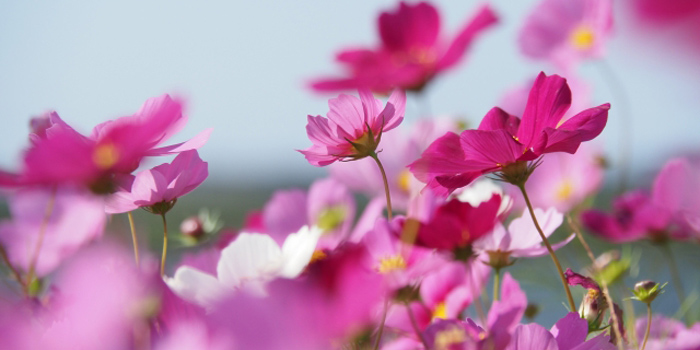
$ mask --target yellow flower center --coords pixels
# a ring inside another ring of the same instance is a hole
[[[93,160],[97,167],[101,169],[108,169],[116,164],[119,158],[119,152],[113,144],[109,143],[98,145],[93,154]]]
[[[315,250],[312,254],[311,258],[309,262],[309,265],[315,262],[325,259],[327,256],[327,255],[324,251],[320,250]]]
[[[435,350],[449,350],[453,345],[462,343],[467,340],[465,330],[457,326],[453,326],[448,328],[437,333],[435,339]]]
[[[400,190],[407,193],[410,192],[410,186],[411,176],[412,176],[409,170],[408,169],[404,169],[399,175],[397,180],[398,186]]]
[[[574,47],[583,50],[589,49],[594,44],[595,40],[595,35],[591,29],[587,26],[580,26],[574,30],[571,34],[570,39]]]
[[[556,199],[560,201],[565,201],[571,198],[572,194],[573,196],[574,187],[571,180],[570,179],[566,179],[561,183],[560,183],[556,191]]]
[[[446,306],[445,302],[439,302],[433,311],[432,316],[432,320],[439,319],[445,319],[447,318],[446,311]]]
[[[344,206],[333,206],[323,210],[319,215],[317,219],[317,226],[325,233],[331,231],[335,229],[345,220],[346,216],[346,210]]]
[[[395,256],[386,257],[381,259],[379,265],[378,269],[380,273],[385,274],[389,273],[396,270],[402,270],[406,268],[407,264],[405,260],[402,256],[395,255]]]

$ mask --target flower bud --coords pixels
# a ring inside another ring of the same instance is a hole
[[[647,280],[645,281],[641,281],[636,284],[633,291],[634,295],[633,299],[636,299],[648,304],[652,302],[659,294],[663,293],[663,289],[667,284],[660,285],[652,281]]]
[[[198,238],[204,235],[205,233],[202,221],[200,219],[198,216],[193,216],[186,219],[182,222],[180,226],[180,230],[183,235],[191,237]]]

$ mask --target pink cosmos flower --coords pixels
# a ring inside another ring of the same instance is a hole
[[[582,142],[591,140],[601,133],[607,121],[609,103],[582,111],[560,125],[561,118],[569,108],[571,101],[571,94],[565,79],[557,75],[547,76],[541,72],[531,90],[522,120],[505,112],[497,107],[488,112],[477,130],[467,130],[458,135],[454,133],[448,133],[437,140],[422,154],[421,158],[409,166],[414,175],[438,193],[447,194],[460,187],[467,185],[482,174],[497,172],[507,181],[513,183],[523,183],[533,170],[527,163],[547,153],[560,152],[575,153]]]
[[[696,195],[700,190],[700,170],[686,159],[670,159],[654,180],[651,197],[641,190],[632,191],[622,195],[614,201],[612,215],[598,210],[589,210],[582,215],[583,224],[595,234],[614,242],[627,242],[647,238],[657,241],[669,238],[676,239],[684,239],[694,233],[700,232],[700,201]]]
[[[588,332],[588,323],[576,313],[570,312],[556,323],[550,331],[539,325],[534,323],[526,325],[519,325],[515,330],[513,334],[513,338],[506,349],[509,350],[612,350],[616,349],[615,345],[611,344],[609,338],[602,334],[587,340]]]
[[[42,277],[50,273],[87,243],[103,235],[106,218],[102,199],[84,191],[67,188],[59,188],[55,190],[48,190],[36,188],[31,189],[27,188],[14,193],[9,200],[11,219],[0,222],[0,241],[4,247],[13,266],[28,271],[35,258],[35,276]],[[49,218],[44,228],[45,215],[51,202],[53,202]],[[43,240],[39,244],[43,229]]]
[[[507,231],[502,223],[497,223],[492,232],[475,241],[473,245],[474,252],[481,255],[482,261],[494,267],[499,268],[513,264],[509,257],[537,257],[547,255],[547,249],[542,246],[542,241],[527,210],[525,210],[522,215],[511,222]],[[546,211],[539,208],[534,208],[535,214],[545,236],[549,237],[563,223],[563,215],[554,208],[550,208]],[[570,242],[575,237],[572,233],[567,239],[551,246],[554,250],[559,249]]]
[[[159,214],[166,212],[174,205],[176,200],[198,187],[208,176],[208,163],[201,160],[196,150],[189,150],[178,154],[172,162],[159,165],[149,170],[142,171],[135,176],[127,175],[119,181],[117,191],[108,198],[105,209],[109,213],[122,213],[134,210],[141,207],[150,208]]]
[[[312,165],[320,167],[328,165],[336,161],[355,160],[376,154],[377,148],[383,133],[397,127],[403,119],[406,101],[405,91],[397,90],[392,93],[383,109],[381,101],[375,98],[368,89],[360,89],[359,94],[360,98],[342,94],[328,102],[330,110],[326,117],[308,115],[307,134],[313,145],[305,150],[299,150]]]
[[[696,323],[689,327],[677,320],[665,317],[661,315],[654,315],[652,318],[650,335],[645,349],[652,350],[690,350],[700,348],[700,323]],[[637,319],[635,326],[639,344],[641,344],[647,327],[647,317]]]
[[[526,56],[537,59],[547,60],[565,68],[569,68],[584,59],[600,58],[604,53],[604,45],[611,33],[613,21],[612,12],[612,0],[569,1],[565,0],[543,0],[531,13],[520,33],[519,40],[520,49]]]
[[[396,12],[382,12],[378,21],[381,43],[378,48],[345,50],[338,53],[336,59],[348,68],[348,78],[321,79],[313,83],[312,88],[318,91],[332,91],[365,88],[378,92],[387,92],[396,88],[419,91],[435,76],[457,64],[473,41],[482,31],[497,22],[497,17],[490,7],[484,5],[451,42],[440,38],[440,18],[436,8],[425,1],[414,5],[401,2]]]
[[[211,130],[206,130],[187,142],[159,148],[157,146],[169,138],[183,127],[187,119],[182,113],[182,103],[165,95],[157,98],[149,99],[136,114],[110,121],[97,125],[89,136],[83,136],[60,119],[56,113],[50,113],[41,120],[33,121],[34,131],[30,138],[33,144],[26,153],[24,159],[24,167],[19,181],[23,184],[52,184],[69,182],[87,185],[100,192],[109,191],[111,176],[115,174],[127,174],[136,169],[143,157],[173,154],[201,147],[207,140]]]

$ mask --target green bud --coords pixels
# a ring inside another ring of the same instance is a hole
[[[642,281],[637,283],[633,291],[634,297],[631,298],[650,304],[659,294],[663,293],[663,289],[667,284],[660,285],[657,283],[648,280],[646,281]]]

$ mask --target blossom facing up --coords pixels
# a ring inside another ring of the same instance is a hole
[[[582,142],[591,140],[599,135],[605,126],[610,105],[606,104],[584,110],[560,124],[561,119],[571,105],[571,92],[564,78],[557,75],[548,76],[540,72],[531,89],[522,119],[511,115],[497,107],[489,111],[480,124],[478,130],[465,130],[459,135],[449,132],[437,140],[424,152],[420,158],[409,166],[414,175],[436,192],[446,194],[466,185],[483,174],[497,172],[507,181],[514,184],[523,184],[534,168],[528,163],[547,153],[562,152],[574,154]]]
[[[565,0],[543,0],[531,13],[520,32],[519,39],[519,45],[522,52],[530,58],[547,60],[566,69],[571,68],[574,64],[586,59],[593,59],[603,57],[605,50],[605,43],[611,34],[613,24],[612,7],[612,0],[569,1]]]
[[[527,210],[525,210],[522,215],[511,222],[507,231],[502,223],[497,223],[492,232],[475,241],[473,245],[473,250],[482,256],[482,261],[495,268],[501,268],[513,264],[509,257],[538,257],[548,254],[547,249],[542,246],[542,240]],[[563,223],[563,215],[554,208],[550,208],[546,211],[535,207],[534,212],[545,236],[549,237]],[[572,233],[567,239],[551,246],[554,250],[559,249],[570,242],[575,237]]]
[[[149,99],[135,115],[120,118],[97,125],[89,136],[82,135],[60,119],[57,114],[51,113],[32,123],[34,129],[30,137],[32,144],[24,155],[24,167],[18,179],[18,184],[54,184],[69,183],[85,185],[97,192],[110,192],[114,174],[129,174],[137,168],[144,157],[173,154],[201,147],[207,141],[211,130],[206,130],[187,142],[163,147],[156,147],[169,138],[183,127],[187,120],[183,113],[182,102],[166,95],[160,97]]]
[[[190,150],[178,154],[172,162],[159,165],[151,169],[140,172],[136,176],[128,175],[119,180],[117,191],[107,199],[106,208],[107,213],[122,213],[134,210],[138,208],[146,208],[157,214],[163,214],[171,209],[177,199],[192,191],[202,183],[208,175],[208,163],[201,160],[196,150]]]
[[[385,107],[383,109],[381,101],[375,98],[369,90],[360,88],[359,97],[342,94],[335,98],[329,100],[329,111],[326,117],[308,115],[307,134],[313,145],[305,150],[299,150],[312,165],[320,167],[328,165],[336,161],[355,160],[376,154],[383,133],[393,129],[399,125],[404,117],[406,101],[406,94],[401,90],[395,90],[390,96]]]
[[[335,59],[347,67],[348,77],[341,78],[320,79],[312,83],[312,89],[319,91],[333,91],[364,88],[383,93],[396,89],[420,91],[432,78],[457,64],[462,58],[468,48],[480,33],[497,22],[496,15],[489,6],[483,6],[452,40],[441,38],[440,28],[441,22],[437,9],[426,2],[411,4],[401,2],[398,9],[393,12],[384,12],[379,16],[378,23],[381,44],[376,48],[350,49],[339,52]]]

